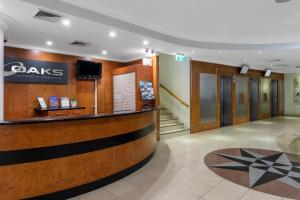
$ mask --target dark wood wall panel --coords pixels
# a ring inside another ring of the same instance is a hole
[[[142,109],[142,99],[140,93],[139,82],[141,81],[148,80],[153,82],[153,71],[152,67],[146,66],[144,66],[140,64],[135,64],[137,65],[133,65],[121,68],[116,68],[118,69],[113,70],[113,76],[122,74],[131,73],[136,73],[136,109],[138,110]]]
[[[75,64],[78,59],[86,59],[81,57],[67,55],[51,53],[31,51],[31,50],[8,47],[5,47],[5,56],[35,60],[54,62],[62,62],[68,64],[69,76],[69,84],[47,84],[9,83],[5,83],[4,88],[4,101],[5,105],[4,116],[5,120],[15,120],[34,117],[38,117],[37,116],[33,109],[39,107],[36,97],[42,95],[49,106],[49,96],[68,96],[70,99],[73,95],[77,97],[79,106],[83,106],[86,107],[86,114],[94,114],[94,80],[76,80]],[[111,76],[112,70],[113,70],[119,67],[123,67],[124,64],[119,62],[107,61],[94,59],[93,61],[102,62],[103,68],[103,75],[98,84],[98,113],[105,113],[107,114],[112,112],[112,97]]]
[[[191,132],[193,133],[197,132],[216,128],[220,127],[220,76],[244,76],[240,74],[240,69],[236,67],[226,65],[196,61],[191,61],[191,122]],[[208,73],[217,75],[217,99],[216,103],[217,115],[216,117],[217,119],[216,123],[200,124],[200,98],[199,93],[200,87],[199,83],[200,73]],[[232,102],[233,124],[245,123],[250,121],[250,103],[249,106],[249,112],[247,117],[243,118],[238,118],[235,114],[237,103],[235,99],[235,83],[233,80],[232,89]],[[264,77],[264,71],[254,70],[250,69],[246,77],[253,78],[260,78]],[[279,73],[272,73],[269,79],[280,80],[284,80],[284,75]],[[269,115],[260,115],[261,119],[271,116]],[[250,101],[250,90],[249,92],[249,103]]]

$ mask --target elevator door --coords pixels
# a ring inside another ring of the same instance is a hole
[[[257,79],[250,79],[250,120],[253,121],[254,121],[259,119],[259,80]]]
[[[232,125],[232,77],[228,76],[221,76],[220,81],[220,113],[221,127]]]
[[[271,113],[272,117],[274,117],[278,115],[278,81],[276,80],[272,80],[271,83],[271,102],[272,100],[271,105]]]

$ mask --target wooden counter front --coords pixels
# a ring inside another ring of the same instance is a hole
[[[156,129],[156,110],[149,110],[149,111],[113,116],[67,120],[62,120],[46,122],[14,123],[5,123],[0,126],[0,199],[63,199],[70,198],[91,191],[115,181],[126,176],[141,167],[150,159],[154,152],[157,140]]]

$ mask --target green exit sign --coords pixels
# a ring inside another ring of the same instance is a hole
[[[182,54],[176,54],[175,58],[176,60],[176,61],[180,62],[184,62],[186,60],[186,56]]]

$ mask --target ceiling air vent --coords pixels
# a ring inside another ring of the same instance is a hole
[[[283,60],[281,59],[270,59],[272,60],[267,60],[267,62],[281,62]]]
[[[75,41],[69,44],[71,44],[71,45],[83,47],[89,45],[88,43],[80,41]]]
[[[278,64],[273,66],[277,67],[289,67],[289,65],[285,64]]]
[[[46,21],[55,23],[60,21],[62,18],[63,17],[55,13],[44,10],[42,10],[40,9],[36,14],[34,17],[34,18]]]

